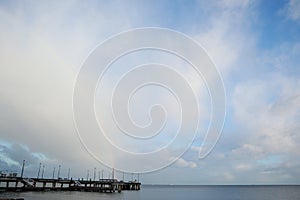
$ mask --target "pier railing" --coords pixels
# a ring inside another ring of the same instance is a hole
[[[102,192],[113,192],[117,191],[120,192],[123,190],[140,190],[141,183],[134,181],[125,182],[123,181],[119,181],[116,179],[111,179],[87,180],[79,179],[75,180],[71,179],[63,179],[59,178],[57,179],[35,178],[10,177],[0,177],[0,191],[4,192],[7,191],[19,192],[26,191],[57,191],[61,190],[68,191],[79,191]]]

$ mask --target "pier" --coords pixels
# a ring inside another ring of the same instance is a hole
[[[79,179],[75,180],[71,179],[65,179],[57,178],[59,179],[36,178],[9,177],[0,177],[0,192],[14,192],[37,191],[72,191],[95,192],[102,192],[107,193],[120,192],[123,190],[140,190],[141,183],[134,181],[125,182],[123,181],[119,181],[116,179],[111,179],[87,180]]]

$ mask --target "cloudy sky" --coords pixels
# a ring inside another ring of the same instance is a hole
[[[140,175],[140,180],[144,183],[173,184],[300,184],[300,178],[300,50],[300,0],[271,1],[251,0],[189,1],[156,1],[31,1],[0,1],[0,167],[2,171],[20,171],[22,160],[26,160],[25,176],[36,176],[40,161],[45,167],[45,177],[51,177],[53,168],[61,164],[61,176],[66,177],[68,168],[71,168],[71,176],[86,178],[88,169],[92,175],[94,167],[99,171],[104,169],[104,176],[108,177],[111,169],[95,160],[86,150],[78,138],[73,115],[73,94],[76,78],[84,62],[97,46],[110,37],[124,31],[145,27],[161,27],[181,32],[198,42],[206,51],[217,67],[222,76],[226,93],[226,119],[220,139],[211,153],[202,160],[198,156],[203,139],[201,127],[206,125],[210,110],[206,108],[207,92],[201,81],[195,80],[194,73],[181,63],[177,70],[184,76],[191,79],[191,85],[196,92],[201,116],[198,133],[192,145],[176,162],[169,166],[153,172]],[[175,100],[169,95],[161,95],[166,92],[154,87],[136,96],[129,108],[134,112],[132,117],[138,124],[147,125],[147,106],[159,101],[166,102],[171,120],[166,125],[165,135],[178,128],[178,120]],[[166,56],[157,56],[152,52],[145,52],[138,56],[141,61],[152,62],[158,58],[173,67],[179,63]],[[173,134],[161,137],[154,143],[137,147],[139,152],[157,148],[160,144],[168,141]],[[105,80],[113,85],[116,76],[121,74],[122,70],[115,66],[117,70],[109,72]],[[136,148],[125,139],[115,141],[119,146]],[[106,151],[109,158],[123,160],[117,155]],[[133,175],[126,173],[125,179],[131,179]],[[122,172],[116,172],[117,178],[122,178]],[[134,57],[123,62],[131,64]],[[160,98],[149,99],[149,94]],[[160,159],[171,159],[162,154]],[[131,160],[132,165],[142,165]],[[99,104],[99,109],[106,104]]]

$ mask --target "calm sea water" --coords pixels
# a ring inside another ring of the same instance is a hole
[[[162,200],[200,200],[198,199],[205,200],[300,200],[300,186],[153,186],[143,185],[141,191],[122,191],[122,193],[114,193],[110,194],[83,192],[36,192],[14,193],[0,193],[0,198],[7,197],[14,198],[21,197],[27,200],[38,200],[42,199],[49,200],[59,200],[63,199],[68,200],[109,200],[155,200],[153,199]]]

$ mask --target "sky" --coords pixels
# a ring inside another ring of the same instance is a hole
[[[95,167],[98,173],[103,170],[105,178],[111,176],[111,168],[101,163],[88,152],[77,135],[78,127],[74,119],[73,94],[77,79],[85,62],[98,46],[116,34],[133,29],[147,27],[157,27],[180,32],[197,42],[206,52],[217,68],[222,78],[226,94],[226,113],[224,126],[217,144],[205,158],[199,160],[199,149],[205,147],[203,140],[205,131],[209,125],[211,109],[209,105],[209,93],[202,79],[188,65],[172,55],[162,52],[146,51],[133,53],[113,64],[103,81],[103,88],[99,87],[96,91],[95,114],[109,128],[114,121],[105,121],[109,107],[105,94],[110,94],[123,73],[138,65],[157,62],[176,68],[177,72],[188,79],[195,96],[198,107],[199,121],[199,129],[191,145],[186,149],[178,146],[185,153],[175,159],[167,153],[157,156],[158,161],[174,162],[140,174],[139,179],[145,184],[300,184],[300,65],[300,0],[273,1],[251,0],[189,1],[54,1],[6,1],[0,0],[0,171],[8,172],[13,171],[20,172],[22,161],[26,159],[25,176],[36,176],[40,162],[45,166],[45,177],[52,177],[52,170],[61,164],[61,176],[65,178],[70,167],[72,177],[86,178],[88,169],[90,178]],[[114,129],[106,129],[110,139],[123,149],[134,152],[145,152],[154,150],[173,141],[174,133],[180,126],[180,111],[177,99],[161,87],[152,86],[133,95],[129,107],[132,112],[131,120],[143,127],[149,123],[149,106],[160,104],[164,105],[166,116],[158,111],[153,114],[153,121],[161,125],[160,120],[166,117],[165,130],[154,140],[132,143],[124,137],[120,137]],[[105,148],[103,141],[89,138],[104,155],[116,169],[124,169],[147,166],[135,159],[129,160]],[[152,74],[147,76],[156,80],[160,77],[173,80],[170,71],[161,71],[160,76]],[[127,172],[124,180],[137,179],[137,173]],[[80,132],[81,137],[90,137],[88,127],[86,132]],[[116,178],[122,179],[122,170],[116,170]],[[188,114],[188,121],[193,121],[194,115]],[[137,76],[130,79],[134,82],[141,80]],[[193,114],[192,104],[186,107]],[[128,42],[133,44],[138,40],[134,38]]]

